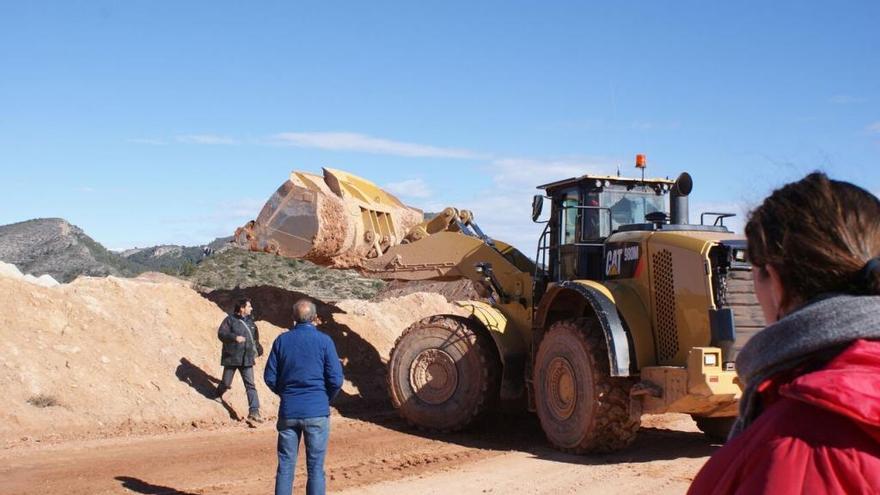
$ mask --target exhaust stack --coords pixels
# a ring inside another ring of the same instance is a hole
[[[691,192],[693,188],[693,181],[691,177],[687,172],[683,172],[676,180],[671,190],[670,197],[670,224],[684,225],[689,223],[689,205],[688,196]]]

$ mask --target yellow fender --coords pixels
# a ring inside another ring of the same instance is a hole
[[[626,327],[619,315],[613,294],[605,286],[595,281],[585,280],[563,282],[550,288],[542,299],[536,314],[536,327],[546,330],[553,322],[548,320],[550,313],[561,314],[567,319],[592,314],[596,316],[605,337],[609,360],[611,376],[620,377],[631,376],[633,372],[632,367],[635,363],[630,347],[630,341]]]
[[[456,304],[469,312],[469,318],[479,323],[488,332],[495,344],[502,364],[502,379],[500,397],[502,401],[512,401],[524,398],[525,366],[528,355],[528,345],[524,338],[524,333],[519,329],[497,308],[487,303],[479,301],[468,300],[466,301],[457,301]]]

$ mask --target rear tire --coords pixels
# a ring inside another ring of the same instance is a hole
[[[691,415],[698,427],[705,435],[709,439],[716,442],[725,443],[732,428],[737,418],[735,417],[702,417]]]
[[[422,428],[441,431],[453,431],[465,428],[497,402],[500,385],[500,361],[491,338],[481,333],[472,321],[454,316],[440,315],[424,319],[410,326],[397,340],[390,356],[387,380],[392,403],[402,417],[411,424]]]
[[[629,391],[635,381],[631,379],[611,377],[605,341],[596,321],[587,317],[553,323],[540,343],[535,363],[533,385],[535,390],[536,410],[547,439],[557,448],[570,453],[607,452],[619,450],[628,446],[635,440],[641,419],[631,419],[629,413]]]

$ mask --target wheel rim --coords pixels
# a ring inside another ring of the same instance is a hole
[[[445,352],[439,349],[428,349],[417,355],[410,366],[410,384],[417,397],[426,403],[434,405],[441,404],[448,400],[454,393],[458,384],[458,373],[453,358]]]
[[[551,414],[556,418],[560,420],[568,419],[573,414],[577,400],[577,393],[575,375],[574,371],[569,361],[562,357],[556,357],[548,364],[545,380],[545,385],[544,389],[548,393],[547,402]]]

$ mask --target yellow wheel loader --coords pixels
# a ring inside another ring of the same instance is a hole
[[[430,220],[368,181],[337,170],[325,169],[323,176],[295,172],[273,196],[256,219],[236,231],[236,242],[252,249],[312,260],[326,266],[354,268],[369,276],[390,280],[472,280],[482,293],[482,299],[458,302],[468,315],[436,315],[413,324],[399,336],[390,356],[386,374],[391,401],[402,417],[415,426],[444,431],[460,430],[492,408],[526,408],[536,413],[549,442],[561,450],[578,453],[612,451],[626,447],[635,439],[642,415],[671,412],[691,414],[705,434],[723,439],[735,417],[740,393],[733,364],[737,350],[764,325],[752,288],[744,240],[723,226],[725,213],[704,213],[699,224],[688,223],[688,198],[693,182],[686,172],[676,180],[587,175],[545,184],[533,202],[533,221],[546,223],[533,261],[508,244],[485,235],[469,211],[448,208]]]

